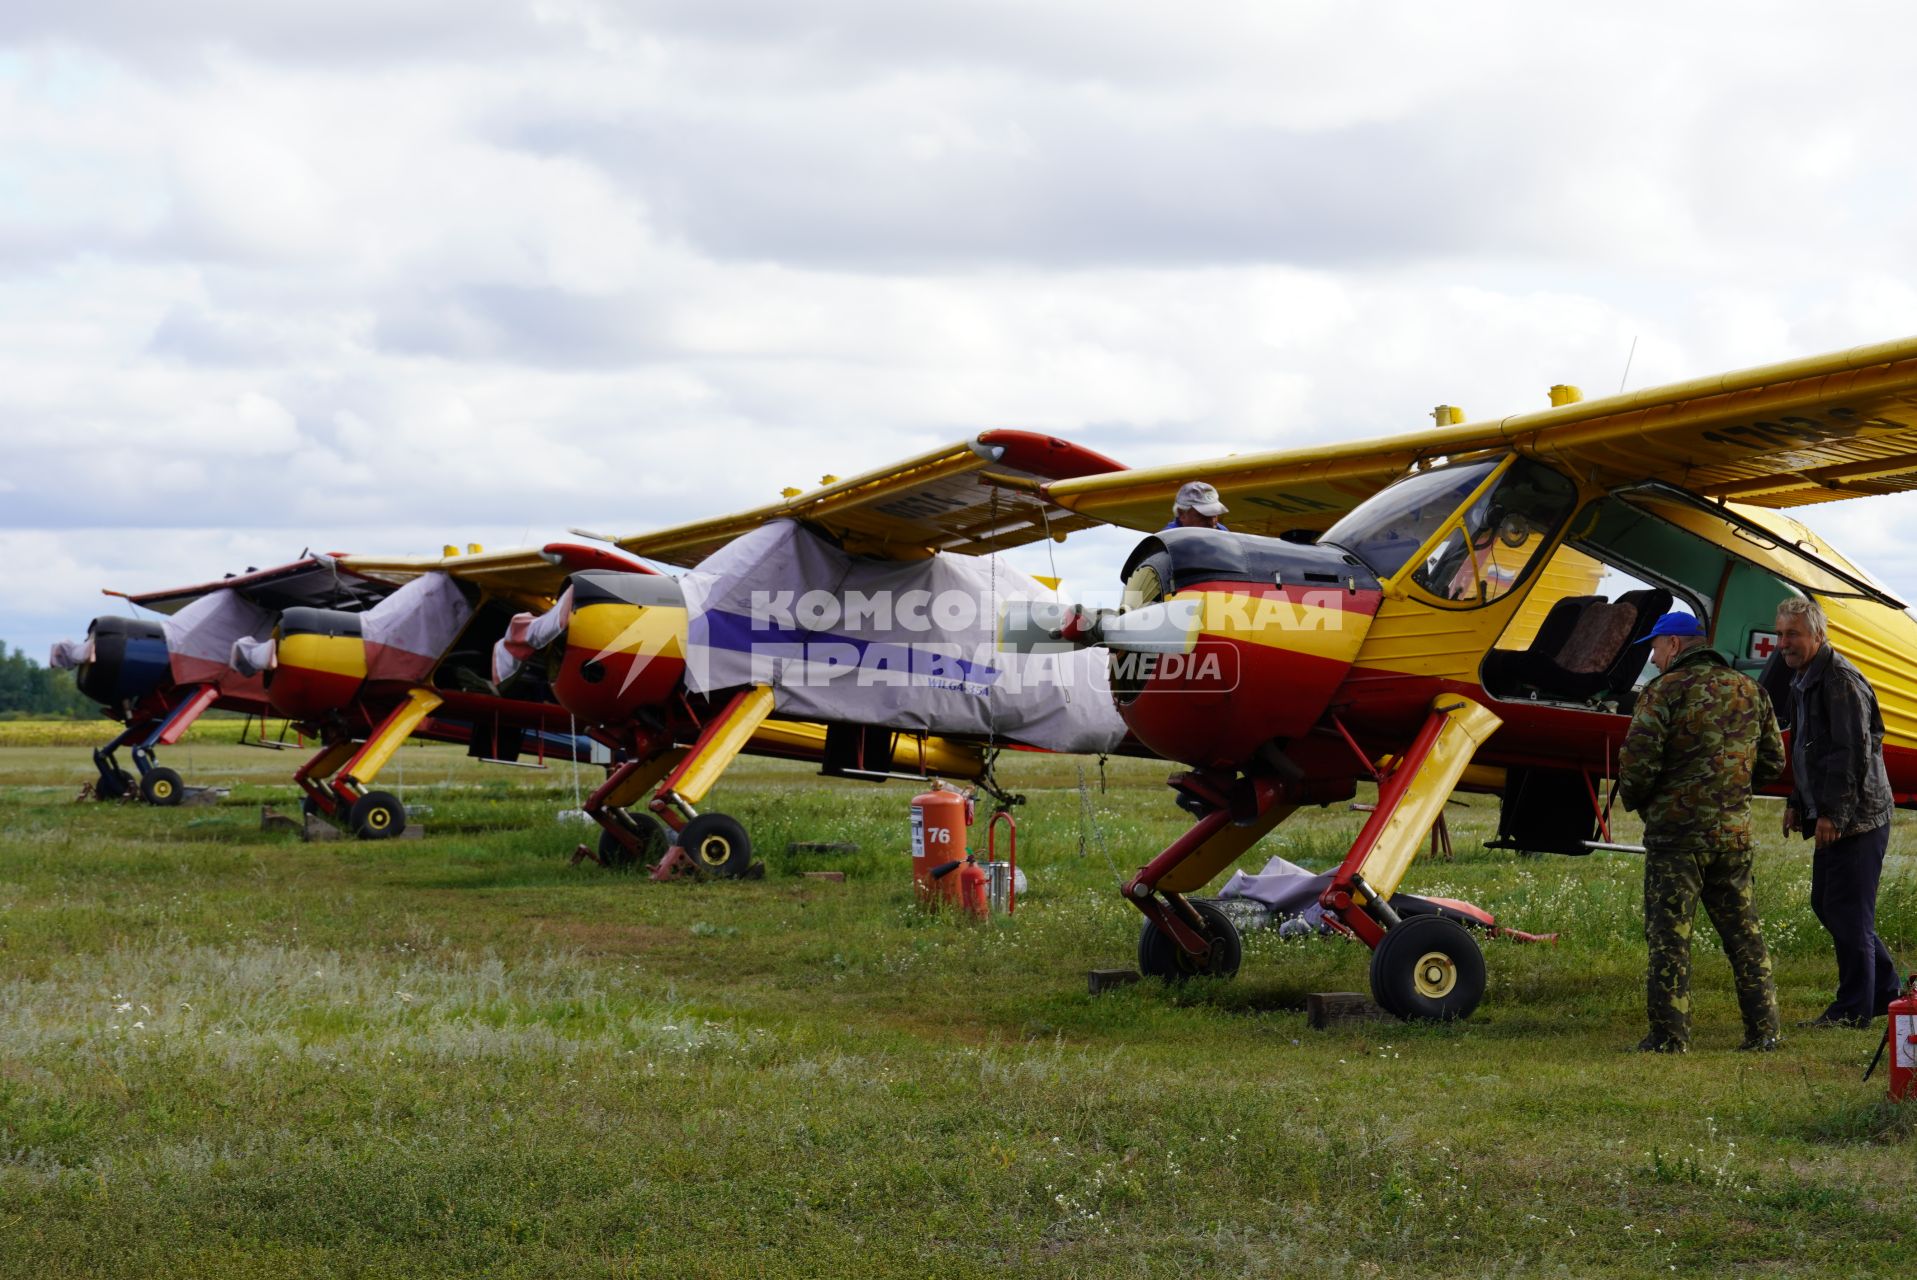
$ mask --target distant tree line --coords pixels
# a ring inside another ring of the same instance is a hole
[[[0,719],[51,718],[91,718],[98,715],[98,707],[79,692],[72,673],[41,667],[16,646],[9,653],[0,641]]]

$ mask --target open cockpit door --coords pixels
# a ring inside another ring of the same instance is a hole
[[[1614,491],[1617,497],[1741,559],[1749,561],[1804,590],[1825,597],[1858,597],[1870,599],[1895,610],[1906,606],[1861,572],[1831,553],[1794,522],[1767,510],[1712,501],[1675,485],[1650,480]]]

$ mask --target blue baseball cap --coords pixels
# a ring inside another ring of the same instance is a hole
[[[1655,638],[1664,636],[1699,637],[1706,634],[1705,629],[1699,620],[1688,612],[1674,610],[1660,616],[1651,629],[1638,643],[1643,643]]]

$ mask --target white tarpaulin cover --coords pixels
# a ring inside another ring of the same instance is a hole
[[[275,642],[269,637],[261,639],[248,637],[236,640],[231,649],[229,661],[231,666],[242,675],[249,677],[263,673],[276,665]]]
[[[525,661],[564,636],[573,607],[573,590],[569,585],[551,609],[540,614],[522,613],[515,615],[509,623],[505,636],[495,644],[492,660],[493,683],[497,686],[504,686],[519,670]]]
[[[687,683],[697,694],[761,683],[772,687],[778,713],[786,719],[848,721],[904,730],[997,739],[1066,752],[1105,752],[1114,748],[1127,732],[1112,701],[1106,654],[1095,650],[1050,654],[1001,654],[996,649],[997,614],[1010,599],[1056,599],[1055,593],[1030,577],[990,559],[945,554],[906,563],[854,558],[791,521],[775,521],[737,539],[681,578],[689,611]]]
[[[1333,931],[1319,898],[1334,877],[1331,872],[1315,873],[1274,855],[1257,874],[1236,870],[1217,895],[1220,900],[1256,903],[1266,912],[1266,922],[1283,921],[1281,931],[1289,936],[1293,921],[1302,921],[1302,928],[1327,932]],[[1399,891],[1390,898],[1393,906],[1403,915],[1438,913],[1463,924],[1492,928],[1496,924],[1491,914],[1469,903],[1449,898],[1427,898]],[[1530,935],[1506,929],[1504,934],[1526,941],[1539,940]],[[1241,916],[1237,922],[1244,928],[1246,923]]]
[[[51,669],[66,670],[74,670],[91,661],[93,657],[93,642],[90,638],[82,641],[60,641],[53,644],[48,665]]]
[[[1273,856],[1257,874],[1235,871],[1218,894],[1221,899],[1242,899],[1256,902],[1279,917],[1301,917],[1313,928],[1322,927],[1325,913],[1318,899],[1332,879],[1331,873],[1313,873],[1279,856]]]
[[[457,583],[443,571],[419,575],[363,614],[362,635],[365,644],[369,681],[425,682],[437,662],[464,629],[474,610]]]
[[[235,684],[255,673],[235,670],[232,659],[236,642],[269,638],[276,617],[227,588],[202,595],[161,621],[176,684],[211,683],[222,686]]]

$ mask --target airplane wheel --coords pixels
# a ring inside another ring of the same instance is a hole
[[[184,792],[183,780],[176,771],[163,767],[155,767],[144,774],[139,781],[139,794],[146,803],[157,806],[173,806],[181,803]]]
[[[1203,920],[1212,941],[1212,948],[1204,962],[1193,958],[1153,921],[1148,918],[1141,929],[1138,946],[1138,963],[1141,974],[1170,982],[1181,982],[1196,975],[1230,979],[1238,972],[1242,958],[1242,942],[1235,924],[1223,910],[1208,900],[1188,899]]]
[[[659,858],[671,846],[672,839],[664,824],[650,815],[627,813],[623,819],[638,837],[640,853],[636,855],[608,829],[602,829],[598,844],[598,852],[602,865],[610,869],[625,869],[637,862]]]
[[[109,773],[102,774],[95,786],[95,797],[104,800],[125,798],[134,795],[138,790],[138,785],[133,775],[123,769],[116,768]]]
[[[1478,944],[1463,926],[1439,916],[1410,916],[1386,931],[1371,958],[1370,979],[1374,998],[1381,1007],[1406,1020],[1444,1021],[1469,1017],[1483,997],[1486,980],[1485,962]]]
[[[399,836],[406,827],[406,809],[397,798],[388,793],[374,791],[365,793],[352,807],[349,817],[349,825],[357,837],[364,840],[390,839]]]
[[[725,814],[709,813],[692,819],[679,834],[678,841],[702,872],[722,878],[743,877],[751,863],[751,844],[746,829],[735,819]]]

